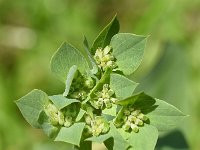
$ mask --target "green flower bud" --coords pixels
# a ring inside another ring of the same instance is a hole
[[[108,123],[104,123],[103,126],[102,133],[104,134],[108,132],[110,128],[109,124]]]
[[[131,122],[135,122],[137,118],[134,116],[130,115],[129,117],[128,115],[128,120]]]
[[[65,120],[64,126],[66,127],[70,127],[72,125],[73,121],[72,122],[72,117],[68,116],[67,117],[66,115]]]
[[[103,106],[103,100],[97,100],[99,101],[95,101],[97,102],[95,103],[98,108],[102,108]]]
[[[143,125],[143,121],[137,118],[135,121],[135,124],[138,125]]]
[[[148,120],[148,116],[147,118],[144,114],[141,113],[136,117],[144,121],[147,121]]]
[[[108,91],[108,95],[111,97],[114,93],[115,92],[111,89]]]
[[[110,103],[105,103],[107,109],[113,108],[112,107],[112,103],[108,102]]]
[[[133,124],[131,124],[131,128],[133,132],[134,131],[136,134],[139,130],[139,127],[137,125]]]
[[[103,49],[104,55],[108,54],[111,50],[112,49],[111,46],[107,46]]]
[[[92,118],[88,115],[83,116],[85,117],[85,120],[86,124],[91,125]]]
[[[129,130],[131,126],[131,124],[128,120],[122,127],[125,131]]]
[[[131,112],[131,115],[136,116],[142,111],[140,110],[133,110],[135,111]]]
[[[113,98],[109,99],[113,102],[111,103],[116,103],[117,99],[115,98]]]
[[[126,109],[125,111],[124,109],[124,115],[128,116],[132,113],[130,111]]]
[[[94,80],[93,82],[92,78],[88,78],[85,82],[84,84],[85,86],[86,87],[90,89],[93,88],[94,84]]]

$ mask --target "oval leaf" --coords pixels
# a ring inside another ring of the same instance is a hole
[[[36,128],[40,128],[40,123],[39,125],[38,121],[40,114],[43,110],[45,106],[48,102],[48,98],[47,94],[40,90],[35,89],[23,97],[16,101],[16,103],[21,112],[23,116],[30,125]]]
[[[113,49],[113,54],[116,59],[116,63],[118,67],[118,69],[122,71],[125,75],[129,75],[133,73],[138,67],[142,61],[144,53],[145,45],[146,45],[147,37],[133,34],[125,33],[120,33],[113,36],[113,37],[110,44]]]
[[[69,44],[65,42],[65,43],[62,44],[60,48],[56,51],[51,60],[51,70],[59,79],[65,83],[66,79],[68,73],[70,68],[74,65],[76,65],[77,66],[79,71],[83,74],[85,74],[88,70],[89,72],[89,67],[87,62],[85,58],[83,56],[79,51]]]

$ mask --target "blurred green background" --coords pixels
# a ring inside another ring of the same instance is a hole
[[[23,118],[14,103],[14,101],[35,88],[40,89],[51,95],[63,92],[64,85],[60,82],[50,73],[49,64],[52,55],[63,41],[68,41],[79,49],[83,48],[82,41],[85,34],[91,43],[101,30],[109,21],[116,12],[121,25],[121,32],[131,32],[137,34],[151,35],[146,46],[146,51],[143,63],[136,73],[129,77],[140,83],[141,83],[137,90],[143,90],[154,97],[165,100],[176,106],[186,114],[191,115],[185,121],[180,123],[179,127],[166,135],[162,136],[158,142],[157,149],[168,150],[184,150],[189,149],[194,150],[198,150],[200,146],[200,41],[200,0],[195,0],[191,1],[185,0],[101,0],[84,0],[80,1],[68,0],[0,0],[0,150],[54,150],[71,149],[61,143],[54,144],[46,137],[42,131],[31,128]],[[104,148],[95,145],[94,150],[103,150]]]

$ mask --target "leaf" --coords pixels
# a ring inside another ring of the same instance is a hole
[[[89,65],[90,63],[91,65],[91,69],[92,67],[91,72],[92,74],[96,74],[98,71],[98,67],[95,60],[94,59],[91,54],[90,51],[89,45],[87,40],[85,36],[84,37],[84,42],[83,42],[85,49],[84,49],[87,55],[86,54],[86,58],[87,56],[90,61]]]
[[[85,110],[81,109],[80,110],[76,118],[76,122],[80,121],[86,112]]]
[[[54,96],[49,96],[49,98],[59,110],[60,110],[69,105],[73,103],[80,103],[80,101],[75,99],[69,99],[61,95],[52,95]]]
[[[86,141],[92,141],[93,142],[102,143],[108,139],[112,136],[110,132],[107,133],[99,136],[93,136],[89,138],[86,139]]]
[[[118,67],[118,69],[122,71],[125,75],[129,75],[133,73],[138,67],[142,61],[147,38],[146,36],[142,36],[133,34],[125,33],[119,33],[112,37],[111,42],[110,44],[113,49],[113,55],[116,59],[116,63]]]
[[[50,65],[52,73],[54,73],[59,79],[65,83],[66,79],[68,73],[70,68],[74,65],[76,65],[77,66],[79,71],[83,74],[85,74],[88,70],[89,72],[89,67],[87,62],[85,58],[83,56],[79,51],[69,44],[65,42],[61,45],[61,46],[54,54],[51,60],[51,64]]]
[[[91,53],[94,54],[97,48],[100,47],[104,48],[106,46],[110,44],[110,41],[113,36],[119,32],[119,23],[116,16],[114,16],[114,17],[111,21],[100,33],[95,40],[93,44],[91,49]]]
[[[64,127],[63,126],[60,130],[56,138],[55,137],[55,141],[61,141],[72,144],[78,146],[80,145],[81,138],[82,134],[85,124],[86,123],[76,123],[74,124],[70,127],[68,128]]]
[[[158,130],[153,126],[146,124],[145,125],[145,126],[140,128],[139,132],[137,133],[132,132],[130,138],[129,136],[129,140],[128,140],[131,145],[132,146],[134,150],[154,150],[158,137]]]
[[[21,112],[23,116],[30,125],[36,128],[40,128],[38,121],[40,114],[43,110],[45,106],[48,102],[48,98],[47,94],[40,90],[35,89],[35,90],[32,91],[18,100],[17,99],[16,103]]]
[[[120,105],[125,106],[129,104],[132,104],[130,105],[134,104],[134,106],[138,107],[136,108],[145,109],[150,108],[151,106],[155,104],[155,99],[147,95],[143,92],[140,93],[135,95],[134,95],[123,100],[117,101],[116,103]]]
[[[112,116],[116,116],[117,109],[117,105],[114,105],[113,103],[112,108],[107,109],[106,107],[103,111],[102,109],[102,113],[108,115]]]
[[[72,67],[71,66],[67,75],[66,83],[65,86],[66,84],[65,90],[63,94],[63,96],[67,96],[69,92],[71,85],[75,76],[77,72],[77,67],[78,66],[74,65]]]
[[[157,105],[157,108],[153,111],[147,114],[148,119],[149,117],[150,123],[150,124],[156,126],[159,131],[165,131],[173,128],[177,126],[176,125],[186,117],[182,112],[172,105],[165,102],[161,100],[157,99],[155,105]]]
[[[136,86],[137,88],[138,83],[135,82],[119,74],[113,73],[111,73],[110,78],[110,86],[112,90],[114,90],[115,93],[117,98],[119,98],[123,99],[128,97],[132,95],[134,90],[135,90]]]
[[[111,123],[110,126],[110,131],[112,135],[114,141],[113,144],[113,150],[125,150],[130,146],[128,142],[123,138],[114,125]]]

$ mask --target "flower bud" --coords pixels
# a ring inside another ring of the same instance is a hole
[[[113,102],[111,103],[116,103],[117,99],[115,98],[113,98],[109,99]]]
[[[66,115],[65,120],[64,126],[66,127],[70,127],[71,126],[73,122],[72,121],[72,117],[68,116],[67,117]]]
[[[128,120],[122,127],[125,131],[129,130],[131,126],[131,124]]]
[[[143,125],[143,121],[137,118],[135,121],[135,124],[138,125]]]
[[[94,80],[93,82],[92,78],[88,78],[85,82],[84,84],[85,86],[86,87],[90,89],[93,88],[94,84]]]
[[[103,49],[104,55],[108,54],[111,50],[112,49],[111,46],[107,46]]]
[[[88,115],[85,115],[85,120],[86,124],[91,125],[92,118]]]
[[[102,131],[103,134],[107,133],[109,131],[110,127],[108,123],[104,123],[103,126],[104,124]]]
[[[141,113],[136,117],[144,121],[148,120],[148,116],[147,118],[144,114]]]
[[[128,110],[126,108],[124,111],[124,115],[128,116],[129,115],[132,113]]]
[[[131,122],[135,122],[137,118],[134,116],[130,115],[129,117],[128,115],[128,120]]]
[[[133,124],[131,124],[131,128],[133,132],[134,131],[136,134],[139,130],[139,127],[137,125]]]
[[[142,111],[138,109],[139,110],[136,110],[132,112],[131,111],[131,115],[136,116]]]

